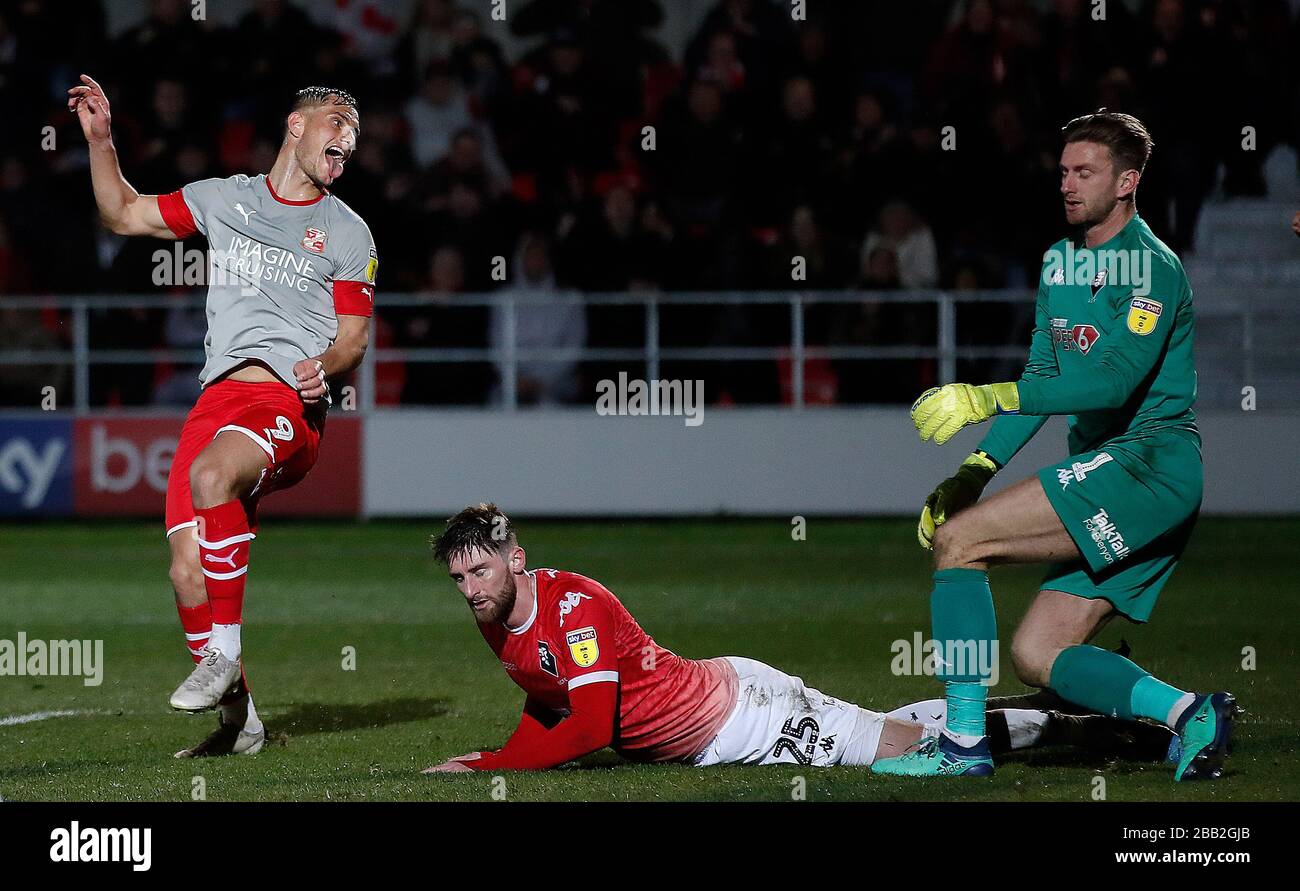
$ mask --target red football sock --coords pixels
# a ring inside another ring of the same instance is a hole
[[[201,660],[201,652],[208,642],[212,627],[212,614],[210,604],[206,601],[202,604],[188,607],[177,603],[177,609],[185,635],[188,649],[195,663]]]
[[[228,629],[236,634],[230,649],[239,650],[237,632],[241,621],[250,543],[254,536],[250,531],[247,515],[242,502],[235,500],[209,508],[197,509],[200,557],[214,628],[214,645]],[[232,658],[238,658],[238,651],[227,654]]]

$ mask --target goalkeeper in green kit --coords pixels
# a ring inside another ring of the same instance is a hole
[[[1059,171],[1066,218],[1077,234],[1054,245],[1045,256],[1029,359],[1020,381],[985,385],[951,384],[922,393],[911,412],[922,439],[944,443],[964,426],[996,418],[979,447],[927,500],[917,529],[922,545],[935,551],[931,615],[939,678],[945,682],[947,717],[944,731],[901,756],[875,761],[875,773],[918,776],[989,776],[993,771],[984,724],[987,683],[997,652],[996,618],[986,568],[999,563],[1048,563],[1051,569],[1011,642],[1011,657],[1020,680],[1096,712],[1128,719],[1145,718],[1165,724],[1180,737],[1175,780],[1216,779],[1223,768],[1237,705],[1230,693],[1189,693],[1153,676],[1123,656],[1087,643],[1116,614],[1145,623],[1187,543],[1203,494],[1200,440],[1192,407],[1195,400],[1192,293],[1179,260],[1136,213],[1135,193],[1153,144],[1144,126],[1132,116],[1102,110],[1067,124]],[[1050,415],[1069,415],[1069,458],[976,504],[986,483],[1035,435]]]

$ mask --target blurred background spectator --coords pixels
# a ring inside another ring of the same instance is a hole
[[[530,231],[523,234],[515,258],[513,284],[504,290],[527,300],[516,305],[514,314],[515,344],[519,350],[576,350],[585,345],[587,338],[586,308],[582,303],[554,300],[560,294],[553,269],[549,242],[541,232]],[[579,392],[579,362],[574,358],[561,358],[553,360],[524,359],[518,362],[516,375],[517,399],[520,405],[555,405],[575,400]],[[505,307],[493,307],[491,346],[500,356],[508,345]],[[497,396],[499,401],[502,365],[498,364]]]
[[[1300,106],[1300,18],[1289,0],[1112,0],[1100,22],[1087,0],[870,0],[809,4],[809,21],[795,23],[784,0],[534,0],[511,4],[506,22],[492,21],[482,5],[445,0],[231,0],[197,22],[185,0],[79,0],[74,16],[57,0],[0,1],[0,99],[8,117],[0,142],[0,294],[149,292],[155,244],[125,241],[98,228],[81,135],[65,107],[65,91],[82,71],[97,75],[113,100],[115,135],[125,174],[142,192],[170,191],[193,179],[267,170],[281,139],[284,113],[296,88],[335,83],[359,96],[363,136],[337,193],[367,219],[379,244],[381,292],[431,291],[432,303],[387,310],[376,342],[398,347],[498,348],[501,315],[464,303],[466,293],[491,291],[798,290],[1033,287],[1042,250],[1063,234],[1056,175],[1059,129],[1069,118],[1103,105],[1141,115],[1155,135],[1155,159],[1139,193],[1142,216],[1183,257],[1195,255],[1197,222],[1210,195],[1259,196],[1269,189],[1261,166],[1273,145],[1296,145]],[[934,307],[867,300],[808,313],[809,344],[886,346],[933,341]],[[520,308],[520,345],[636,347],[644,343],[644,313],[625,307],[582,307],[556,302]],[[724,347],[789,343],[787,310],[750,305],[663,313],[664,345]],[[406,402],[481,405],[500,392],[499,367],[485,362],[388,368],[383,386]],[[934,378],[933,362],[824,362],[820,392],[841,401],[906,401]],[[202,319],[173,309],[95,312],[91,347],[194,347]],[[92,379],[96,404],[185,403],[189,369],[122,365]],[[742,403],[788,398],[788,376],[774,362],[711,365],[709,399]],[[591,380],[605,365],[521,363],[518,394],[537,403],[589,401]],[[962,317],[963,342],[1025,343],[1031,317],[1012,311],[992,322]],[[5,315],[9,343],[66,342],[65,317]],[[1242,120],[1257,128],[1259,150],[1240,151]],[[496,257],[514,260],[504,281],[490,275]],[[58,150],[41,149],[45,126],[54,128]],[[806,263],[806,278],[791,280],[795,257]]]

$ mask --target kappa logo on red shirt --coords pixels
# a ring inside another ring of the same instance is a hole
[[[327,234],[325,230],[313,227],[308,227],[301,242],[302,247],[316,254],[323,254],[325,249]]]
[[[564,599],[559,602],[559,623],[560,627],[564,627],[564,619],[572,610],[578,606],[581,600],[591,600],[590,596],[584,593],[576,592],[566,592]]]

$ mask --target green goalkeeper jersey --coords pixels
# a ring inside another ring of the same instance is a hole
[[[979,447],[1004,466],[1052,415],[1069,415],[1069,451],[1073,455],[1111,445],[1149,464],[1157,436],[1170,433],[1199,440],[1193,409],[1196,391],[1193,343],[1194,320],[1191,289],[1178,257],[1135,215],[1116,236],[1092,250],[1066,238],[1046,252],[1037,296],[1036,317],[1029,359],[1019,383],[1020,415],[999,416]]]

